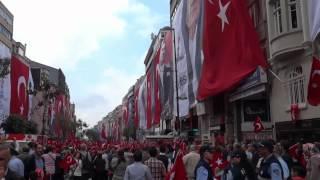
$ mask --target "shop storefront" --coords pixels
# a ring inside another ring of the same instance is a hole
[[[278,141],[283,140],[287,140],[291,142],[297,142],[302,139],[307,142],[310,142],[319,141],[320,137],[320,119],[310,119],[308,120],[303,120],[291,121],[281,122],[275,123],[276,136]]]
[[[229,107],[233,108],[233,117],[234,129],[233,133],[237,141],[251,140],[255,140],[272,139],[272,127],[270,119],[270,112],[268,95],[267,76],[266,72],[261,68],[257,68],[257,70],[249,77],[234,91],[229,95]],[[258,117],[261,119],[265,129],[264,131],[257,134],[254,131],[253,123]]]

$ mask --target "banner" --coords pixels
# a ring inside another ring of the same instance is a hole
[[[186,52],[186,47],[185,43],[187,35],[185,27],[186,13],[186,1],[181,1],[180,4],[177,9],[176,14],[173,20],[172,25],[175,30],[175,43],[176,47],[175,49],[176,53],[176,57],[177,81],[178,97],[173,100],[177,101],[178,98],[178,100],[179,112],[178,117],[184,117],[188,115],[189,113],[189,107],[190,103],[189,94],[189,82],[188,65],[190,65]]]
[[[10,81],[11,83],[10,72],[11,52],[9,48],[7,46],[0,42],[0,125],[2,124],[5,119],[9,116],[10,112],[11,91],[11,86]]]
[[[159,64],[157,68],[160,74],[160,96],[162,108],[161,117],[163,120],[173,119],[174,105],[173,103],[175,95],[175,91],[174,86],[175,88],[174,79],[175,81],[174,66],[174,60],[173,31],[167,31],[164,39],[162,42],[160,52],[160,60]]]
[[[154,87],[154,94],[153,98],[154,102],[154,119],[153,123],[154,125],[158,125],[160,124],[161,114],[161,110],[160,93],[160,83],[161,85],[160,78],[160,74],[161,74],[159,66],[160,60],[160,47],[156,52],[156,53],[153,60],[153,65],[155,69],[154,70],[154,77],[153,79],[154,83],[153,89]]]
[[[146,129],[146,108],[147,92],[147,80],[146,76],[143,80],[141,85],[139,89],[138,103],[139,123],[139,127],[142,129]]]
[[[196,100],[196,96],[198,92],[198,86],[200,78],[202,65],[201,50],[202,38],[202,1],[196,0],[191,0],[187,1],[181,1],[173,21],[173,27],[175,30],[175,42],[176,60],[178,80],[178,88],[179,110],[179,117],[185,117],[189,115],[189,109],[195,106],[197,102]]]

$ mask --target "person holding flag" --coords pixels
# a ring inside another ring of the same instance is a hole
[[[212,161],[213,157],[213,149],[212,147],[208,145],[205,145],[200,148],[200,159],[196,167],[195,172],[195,176],[196,180],[213,180],[214,176],[214,174],[210,166],[210,162]]]

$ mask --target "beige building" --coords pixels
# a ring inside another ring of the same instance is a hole
[[[319,107],[313,107],[307,103],[307,89],[309,81],[312,59],[312,51],[310,39],[308,16],[308,1],[302,0],[266,0],[268,23],[269,41],[270,49],[269,53],[270,57],[268,60],[271,65],[273,70],[279,78],[271,77],[270,82],[272,88],[270,94],[271,119],[274,123],[276,139],[286,139],[290,138],[295,139],[301,138],[313,140],[320,138],[320,112]],[[297,104],[299,108],[300,114],[297,122],[293,122],[291,116],[291,105]]]

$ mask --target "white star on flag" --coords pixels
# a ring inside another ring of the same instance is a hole
[[[221,158],[217,159],[216,163],[218,166],[222,164],[222,160],[220,159]]]
[[[23,103],[20,107],[20,114],[23,115],[24,109]]]
[[[219,5],[220,11],[217,16],[221,19],[222,25],[222,32],[224,31],[225,23],[228,24],[229,24],[228,17],[227,19],[226,13],[229,6],[231,2],[230,0],[226,5],[223,6],[221,2],[221,0],[219,0]]]

